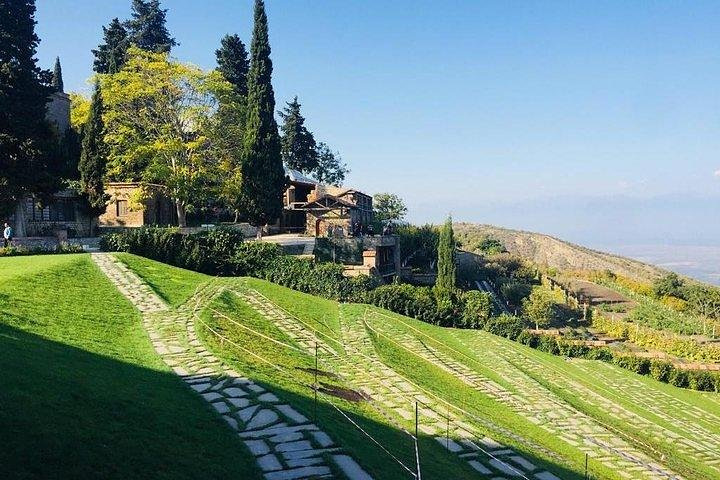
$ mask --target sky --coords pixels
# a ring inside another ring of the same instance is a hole
[[[440,223],[449,213],[457,220],[486,223],[547,233],[590,246],[642,244],[720,245],[720,11],[720,2],[571,1],[267,0],[274,72],[273,80],[278,108],[297,95],[314,136],[339,151],[352,170],[346,184],[371,193],[392,192],[406,199],[410,221]],[[114,17],[128,18],[131,0],[37,0],[37,31],[42,41],[37,52],[41,65],[51,69],[56,54],[61,58],[66,90],[87,92],[92,65],[91,51],[101,41],[102,27]],[[252,26],[252,0],[164,0],[169,30],[181,44],[172,51],[176,58],[209,69],[215,67],[214,51],[225,33],[238,33],[248,45]]]

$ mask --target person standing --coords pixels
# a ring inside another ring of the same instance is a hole
[[[6,222],[4,226],[3,234],[4,244],[5,249],[11,245],[14,234],[12,227]]]

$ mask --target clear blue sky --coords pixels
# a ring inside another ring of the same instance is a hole
[[[411,220],[440,222],[449,211],[458,219],[539,230],[587,243],[626,243],[632,240],[720,243],[720,17],[720,2],[437,1],[411,0],[376,1],[298,0],[268,0],[267,5],[274,65],[274,83],[278,105],[298,94],[309,126],[318,138],[338,149],[353,169],[348,183],[371,192],[392,191],[407,199]],[[39,59],[48,68],[57,54],[62,58],[66,90],[86,90],[92,63],[91,49],[101,41],[101,26],[115,16],[128,17],[130,0],[38,0]],[[165,0],[169,29],[181,44],[172,51],[175,57],[208,68],[214,67],[214,52],[223,33],[238,33],[248,44],[252,19],[251,0]]]

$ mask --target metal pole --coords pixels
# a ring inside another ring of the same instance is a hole
[[[314,382],[314,419],[317,424],[317,401],[318,379],[318,345],[316,341],[315,346],[315,359]]]
[[[446,447],[449,451],[449,421],[450,423],[449,415],[449,411],[448,414],[446,417]]]
[[[588,455],[586,452],[585,457],[585,480],[588,480]]]
[[[421,480],[420,462],[419,458],[418,437],[418,417],[419,419],[418,412],[418,403],[416,400],[415,405],[415,442],[416,464],[416,479]]]

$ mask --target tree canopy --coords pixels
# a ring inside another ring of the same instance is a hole
[[[408,210],[403,200],[395,194],[389,193],[379,193],[373,196],[373,205],[376,220],[381,222],[392,221],[399,221],[404,219]]]
[[[92,50],[94,57],[93,68],[95,72],[104,74],[115,73],[120,70],[126,61],[127,51],[129,44],[128,32],[118,18],[114,18],[111,22],[108,27],[103,27],[103,43],[96,48]]]
[[[218,103],[218,90],[228,91],[233,87],[216,72],[208,74],[196,67],[171,60],[166,53],[156,53],[132,47],[128,51],[128,61],[117,74],[100,77],[103,96],[107,109],[104,116],[108,149],[108,178],[120,181],[142,181],[162,184],[175,201],[180,225],[185,226],[185,214],[202,202],[209,182],[211,145],[209,133],[212,119]]]
[[[275,111],[275,99],[271,81],[272,71],[271,51],[269,42],[267,18],[263,0],[256,0],[254,12],[254,26],[251,47],[251,62],[248,79],[247,120],[244,144],[244,155],[241,171],[242,181],[241,194],[242,213],[252,225],[263,226],[273,222],[280,217],[282,210],[282,197],[287,181],[282,163],[280,139],[274,115]]]
[[[64,84],[62,74],[62,69],[59,57],[56,58],[53,70],[52,79],[52,85],[55,91],[60,92],[64,92]]]
[[[58,185],[58,172],[63,166],[58,164],[59,158],[51,153],[57,148],[57,140],[53,135],[49,124],[45,119],[46,105],[52,92],[50,72],[38,68],[35,56],[39,40],[35,32],[35,0],[0,0],[0,79],[0,165],[0,212],[9,213],[23,195],[51,193]]]
[[[436,284],[438,290],[451,292],[456,290],[456,245],[451,217],[448,217],[440,232],[438,244],[438,270]]]
[[[161,9],[159,0],[132,0],[132,6],[131,19],[126,22],[129,37],[132,44],[142,49],[157,53],[169,53],[173,46],[178,45],[177,41],[170,35],[166,25],[166,19],[167,9]]]
[[[83,129],[82,147],[79,165],[81,189],[87,200],[92,213],[97,214],[104,212],[107,198],[104,192],[104,187],[106,155],[106,150],[104,141],[103,106],[100,84],[96,82],[88,118]]]
[[[222,74],[224,78],[232,84],[236,94],[243,97],[247,96],[247,77],[249,69],[249,65],[248,54],[245,45],[237,34],[224,36],[221,40],[221,47],[215,53],[218,66],[218,71]]]
[[[281,149],[283,161],[289,168],[294,169],[306,174],[315,170],[318,165],[318,158],[316,150],[316,143],[312,133],[305,126],[305,120],[300,111],[301,105],[298,101],[298,97],[296,95],[292,101],[287,103],[286,107],[278,113],[283,120],[282,128]]]

